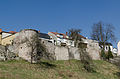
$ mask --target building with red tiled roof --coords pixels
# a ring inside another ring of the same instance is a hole
[[[58,37],[63,36],[64,39],[68,39],[68,36],[66,34],[54,32],[50,32],[56,35]]]
[[[1,28],[0,31],[0,44],[3,45],[12,44],[13,38],[14,40],[15,34],[18,32],[12,31],[8,32],[4,31],[3,32]]]
[[[69,45],[74,46],[74,41],[70,40],[69,39],[69,38],[66,34],[54,32],[49,32],[48,35],[49,35],[52,42],[53,43],[56,45]]]
[[[14,34],[18,32],[13,31],[9,31],[9,33],[10,33]]]
[[[87,38],[79,34],[79,37],[85,39]]]
[[[0,34],[2,31],[2,29],[0,29]]]

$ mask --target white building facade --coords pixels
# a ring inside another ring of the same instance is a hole
[[[117,45],[118,49],[117,57],[118,56],[120,56],[120,40]]]

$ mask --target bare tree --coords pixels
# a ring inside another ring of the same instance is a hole
[[[31,37],[29,38],[26,37],[25,40],[26,38],[26,43],[28,47],[31,47],[31,53],[30,51],[31,59],[31,63],[33,63],[33,58],[36,58],[37,59],[36,55],[37,57],[36,53],[37,55],[37,52],[35,53],[32,52],[37,51],[37,47],[39,43],[38,35],[36,34]]]
[[[29,53],[31,58],[30,61],[32,63],[34,63],[32,62],[37,60],[37,55],[38,47],[40,46],[37,46],[41,43],[40,42],[38,35],[38,32],[36,31],[32,33],[30,29],[30,31],[28,30],[29,31],[24,30],[26,31],[22,31],[24,35],[24,38],[20,39],[21,40],[17,43],[19,47],[20,44],[26,43],[24,44],[28,45],[26,46],[30,48]]]
[[[87,70],[89,72],[94,72],[92,60],[87,51],[86,52],[87,45],[86,44],[82,42],[81,37],[79,36],[81,32],[81,29],[75,29],[71,28],[73,29],[69,29],[69,36],[73,41],[74,39],[75,45],[78,49],[80,56],[80,60],[82,63],[86,71]]]
[[[82,40],[81,39],[79,36],[80,32],[81,34],[81,29],[76,29],[72,28],[67,31],[69,32],[68,35],[70,38],[71,39],[75,42],[75,47],[76,45],[78,40]]]
[[[105,43],[106,42],[111,41],[115,41],[114,29],[115,29],[113,25],[111,24],[103,24],[102,22],[98,22],[98,23],[93,25],[92,30],[91,37],[93,40],[97,40],[97,41]]]
[[[100,45],[102,49],[101,54],[101,58],[104,60],[106,60],[107,55],[106,55],[104,51],[105,47],[105,44],[108,42],[112,41],[113,43],[113,41],[116,42],[116,39],[114,33],[115,28],[114,27],[112,24],[105,24],[101,22],[97,22],[99,23],[93,24],[91,36],[92,39],[95,40],[99,41]]]
[[[50,59],[52,59],[52,57],[48,52],[45,45],[41,42],[41,38],[40,40],[39,37],[38,33],[37,33],[33,35],[28,37],[26,35],[24,42],[28,45],[26,46],[31,47],[31,53],[30,51],[31,59],[31,65],[35,59],[37,61],[44,57]]]
[[[104,46],[106,42],[113,41],[117,40],[116,39],[114,33],[114,29],[115,29],[113,25],[111,24],[104,24],[101,22],[97,22],[99,23],[93,24],[91,36],[92,39],[95,40],[99,41],[103,46],[103,50],[104,50]]]

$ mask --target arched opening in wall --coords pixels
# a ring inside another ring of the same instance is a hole
[[[22,50],[22,47],[21,48]]]

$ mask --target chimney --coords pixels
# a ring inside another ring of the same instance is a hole
[[[66,32],[66,35],[68,35],[68,32]]]
[[[39,31],[38,31],[39,33],[41,32]]]

